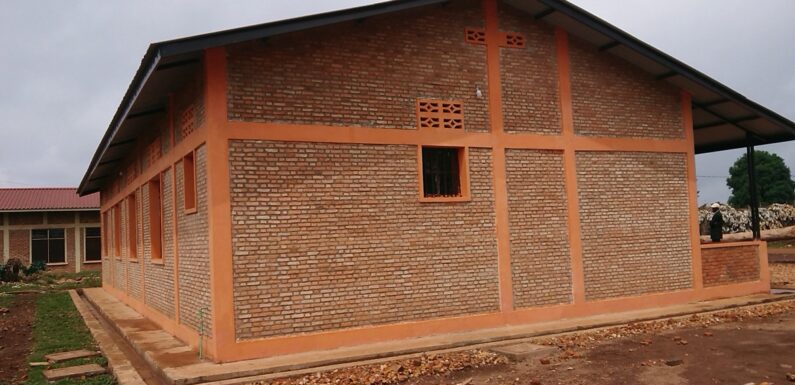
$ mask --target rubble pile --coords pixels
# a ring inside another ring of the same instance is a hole
[[[795,206],[784,204],[773,204],[766,208],[760,208],[760,230],[776,229],[791,226],[795,226]],[[737,233],[751,231],[751,222],[750,211],[747,209],[739,209],[726,205],[722,204],[720,210],[724,220],[723,233]],[[706,205],[699,208],[699,221],[702,234],[708,234],[708,223],[712,215],[711,209]]]
[[[409,379],[431,375],[439,375],[471,368],[476,368],[508,364],[507,358],[497,354],[480,350],[473,350],[438,354],[424,354],[420,357],[401,360],[385,363],[352,367],[316,373],[299,377],[276,379],[251,383],[251,385],[384,385],[401,383]]]

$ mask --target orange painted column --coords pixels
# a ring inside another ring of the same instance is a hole
[[[236,341],[233,299],[233,279],[231,217],[228,148],[228,136],[226,128],[227,114],[226,56],[224,48],[212,48],[205,51],[205,97],[207,133],[206,152],[209,241],[211,306],[213,343],[208,354],[220,362],[228,361],[234,353]]]
[[[681,114],[683,129],[685,140],[688,144],[686,159],[687,184],[689,203],[689,217],[691,237],[692,272],[693,288],[696,290],[703,290],[702,264],[699,223],[698,218],[697,187],[695,164],[694,136],[692,118],[691,95],[685,91],[681,92]]]
[[[176,162],[172,168],[172,202],[173,212],[172,225],[173,255],[174,262],[173,269],[173,288],[174,292],[173,296],[174,310],[174,321],[178,326],[180,323],[180,307],[179,284],[179,262],[178,239],[178,216],[179,208],[177,200],[177,180],[176,176],[177,168]],[[173,148],[173,126],[172,128],[172,150]]]
[[[502,101],[500,65],[500,33],[496,0],[483,0],[485,23],[486,45],[487,54],[488,104],[490,129],[491,135],[497,138],[492,148],[492,165],[495,205],[495,213],[498,259],[500,309],[503,313],[513,311],[512,275],[510,249],[510,235],[508,209],[507,175],[505,161],[505,142],[502,138],[504,127],[502,111]]]
[[[578,304],[586,302],[582,254],[581,230],[579,212],[579,201],[577,184],[575,144],[576,140],[573,124],[573,110],[570,77],[570,66],[568,48],[568,35],[563,29],[555,28],[555,40],[562,129],[562,135],[564,143],[564,160],[565,180],[567,200],[568,224],[572,282],[573,303]]]

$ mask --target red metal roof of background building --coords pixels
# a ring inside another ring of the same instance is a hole
[[[99,209],[100,204],[99,193],[90,194],[82,197],[78,196],[76,188],[0,188],[0,211],[38,211],[53,210],[53,211],[64,210]]]

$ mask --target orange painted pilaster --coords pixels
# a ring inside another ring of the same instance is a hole
[[[137,226],[139,226],[139,233],[141,236],[141,240],[140,245],[141,255],[138,260],[140,264],[141,272],[140,284],[141,288],[141,303],[146,304],[146,290],[145,267],[145,257],[146,253],[145,236],[143,230],[144,228],[143,221],[148,220],[145,216],[143,209],[143,188],[138,188],[138,196],[141,197],[141,204],[139,205],[137,210],[140,214],[139,218],[141,219],[137,222]]]
[[[702,265],[699,223],[698,216],[697,189],[697,184],[695,166],[694,134],[693,129],[692,118],[691,95],[685,91],[681,91],[681,114],[683,129],[685,140],[688,144],[686,156],[687,187],[689,202],[689,219],[691,236],[693,287],[698,290],[703,288]]]
[[[176,163],[172,169],[172,197],[173,216],[172,225],[173,255],[174,262],[173,269],[173,285],[174,295],[173,299],[174,307],[174,319],[176,324],[180,324],[180,307],[179,284],[179,266],[178,235],[178,216],[179,208],[177,200],[177,179],[176,177],[177,167]],[[172,135],[172,147],[174,143],[173,132],[173,124],[170,123]]]
[[[507,175],[505,161],[505,147],[502,139],[504,127],[502,112],[500,61],[500,45],[501,35],[499,29],[498,13],[496,0],[483,0],[485,23],[487,61],[489,125],[492,136],[498,138],[492,148],[492,168],[495,199],[495,214],[498,260],[499,292],[501,312],[513,311],[512,273],[510,251],[510,237],[508,209]]]
[[[227,112],[226,58],[224,48],[213,48],[205,51],[205,103],[208,134],[207,145],[207,185],[209,240],[211,308],[213,340],[216,344],[212,347],[216,361],[228,361],[235,349],[236,334],[233,301],[233,275],[229,165],[228,154],[228,140],[226,128]]]
[[[556,28],[555,33],[557,66],[563,141],[564,141],[564,154],[565,186],[567,197],[568,227],[571,265],[573,302],[577,304],[585,302],[585,287],[582,256],[582,250],[581,231],[579,213],[579,200],[577,186],[576,161],[576,153],[575,144],[584,140],[575,136],[573,122],[573,110],[570,77],[570,67],[568,49],[568,34],[560,28]]]
[[[130,246],[126,243],[129,243],[129,220],[127,217],[126,225],[127,233],[123,237],[124,243],[125,243],[123,248],[125,253],[127,257],[124,261],[125,279],[125,290],[128,294],[130,291],[130,286],[129,271],[132,266],[130,260]],[[130,204],[129,199],[125,199],[121,211],[125,213],[125,216],[129,215],[128,205]]]
[[[767,241],[759,241],[758,251],[760,267],[760,279],[765,291],[770,291],[770,276],[768,258],[768,252]]]

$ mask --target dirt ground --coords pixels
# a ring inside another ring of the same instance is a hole
[[[448,377],[420,378],[407,384],[428,385],[451,384],[481,385],[556,384],[639,384],[662,385],[697,384],[788,384],[787,374],[795,372],[795,310],[768,318],[718,324],[705,327],[693,327],[638,335],[606,341],[569,352],[572,358],[551,357],[549,364],[545,365],[537,358],[484,369],[464,370]]]
[[[670,319],[657,320],[553,336],[533,338],[529,342],[557,347],[553,353],[513,362],[502,356],[481,350],[426,355],[378,364],[352,367],[302,376],[257,382],[256,385],[517,385],[586,384],[591,385],[626,384],[675,385],[684,384],[788,384],[787,375],[795,371],[795,299]]]
[[[28,371],[28,360],[32,343],[32,325],[35,309],[35,295],[27,294],[15,295],[12,303],[6,308],[10,311],[0,315],[0,385],[13,384],[18,384],[24,381]]]
[[[795,289],[795,263],[771,263],[769,266],[771,278],[771,288],[788,288]]]

